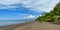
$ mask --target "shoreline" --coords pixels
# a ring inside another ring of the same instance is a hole
[[[0,26],[0,28],[11,27],[16,27],[25,25],[31,23],[36,22],[34,21],[30,21],[32,22],[28,22],[17,24],[13,24],[4,26]]]
[[[41,23],[37,21],[31,21],[33,22],[28,22],[20,24],[16,24],[7,26],[1,27],[0,30],[60,30],[60,25],[58,25],[51,23],[47,22],[43,23]]]

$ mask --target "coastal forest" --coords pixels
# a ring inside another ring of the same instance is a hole
[[[52,18],[55,16],[60,16],[60,2],[53,8],[54,9],[49,12],[46,12],[42,13],[42,16],[40,16],[35,20],[40,21],[44,21],[51,22],[55,19]]]

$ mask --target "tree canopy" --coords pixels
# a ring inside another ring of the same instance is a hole
[[[53,9],[52,11],[51,9],[51,11],[47,13],[43,13],[43,15],[38,17],[36,20],[41,21],[41,20],[48,21],[52,21],[53,16],[60,16],[60,1]]]

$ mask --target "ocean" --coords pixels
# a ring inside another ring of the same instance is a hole
[[[0,20],[0,26],[5,26],[14,24],[18,24],[22,23],[29,22],[28,20]]]

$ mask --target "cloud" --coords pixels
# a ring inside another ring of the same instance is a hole
[[[20,20],[20,18],[10,18],[0,17],[0,20]]]
[[[31,0],[26,0],[28,1],[24,1],[23,5],[24,3],[25,7],[32,9],[30,10],[38,11],[36,10],[41,11],[50,11],[60,0],[33,0],[35,1]]]
[[[20,5],[22,1],[20,0],[0,0],[0,9],[11,9],[20,8]]]
[[[23,7],[25,7],[25,8],[29,8],[30,10],[32,10],[32,11],[37,11],[37,12],[40,12],[40,11],[46,11],[46,12],[49,12],[50,10],[54,8],[55,5],[59,2],[60,0],[0,0],[0,9],[17,9],[17,8],[21,8],[23,6]],[[17,6],[16,4],[18,4]],[[22,6],[19,5],[22,5]],[[38,11],[37,11],[38,10]]]
[[[33,18],[37,16],[30,14],[24,14],[14,13],[21,16],[24,16],[24,18]]]
[[[1,18],[0,19],[1,20],[17,20],[26,19],[30,19],[37,18],[37,16],[29,14],[21,14],[19,15],[23,17],[17,18],[3,18],[5,17]]]
[[[9,18],[7,18],[0,18],[0,20],[5,20]]]
[[[37,16],[31,15],[27,16],[24,18],[35,18]]]
[[[22,16],[27,16],[31,14],[26,14],[20,13],[16,13],[14,14]]]
[[[7,5],[19,3],[23,0],[0,0],[0,3],[4,5]]]
[[[23,19],[30,19],[33,18],[31,19],[36,18],[39,17],[37,15],[27,14],[15,13],[15,14],[20,16],[22,20]],[[20,18],[19,17],[19,19],[20,19]]]

